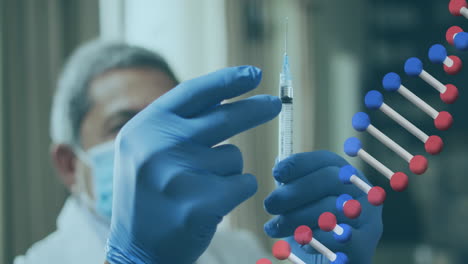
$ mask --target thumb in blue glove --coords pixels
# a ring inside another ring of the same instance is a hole
[[[155,101],[132,119],[122,128],[116,140],[116,144],[113,212],[110,237],[107,246],[107,260],[112,263],[175,263],[182,264],[195,262],[208,246],[216,230],[217,226],[224,216],[256,192],[257,186],[255,177],[250,174],[243,174],[243,162],[241,153],[238,148],[232,145],[213,146],[241,132],[271,120],[280,112],[281,103],[277,97],[262,95],[227,104],[219,105],[222,101],[245,93],[255,88],[261,80],[261,71],[255,67],[245,66],[225,69],[181,84]]]
[[[307,263],[329,263],[324,257],[319,256],[317,252],[309,246],[300,248],[292,236],[296,228],[301,225],[308,225],[313,231],[314,237],[333,251],[346,253],[351,263],[367,264],[372,263],[372,259],[383,229],[381,214],[382,214],[382,206],[376,207],[369,203],[365,194],[353,185],[344,185],[339,178],[340,168],[348,164],[344,159],[333,153],[326,151],[318,151],[292,155],[278,163],[273,170],[274,178],[281,183],[265,200],[265,207],[268,212],[277,216],[265,224],[265,233],[274,238],[287,238],[293,247],[294,253]],[[350,242],[344,243],[336,241],[332,232],[324,232],[318,228],[318,220],[320,215],[325,212],[331,212],[337,216],[338,223],[348,224],[352,230],[352,236]],[[336,209],[336,199],[342,194],[348,194],[361,203],[362,207],[362,214],[357,219],[349,219]],[[366,178],[358,172],[360,178],[367,182]]]

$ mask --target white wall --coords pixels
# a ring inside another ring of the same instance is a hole
[[[0,196],[4,197],[3,191],[4,189],[4,182],[5,178],[4,177],[3,152],[4,148],[3,141],[4,138],[3,133],[3,108],[4,110],[3,103],[3,82],[2,75],[3,71],[2,66],[4,64],[0,63]],[[5,213],[4,206],[4,199],[1,199],[0,202],[0,262],[4,262],[6,257],[4,251],[5,247],[5,243],[4,238],[5,238],[4,229],[4,224],[3,220],[4,220],[3,214]],[[0,20],[0,62],[4,62],[3,61],[2,55],[3,51],[3,26],[1,18]],[[0,2],[0,10],[3,8],[1,0]]]
[[[157,52],[167,59],[181,80],[189,79],[226,66],[226,55],[227,49],[226,41],[224,0],[170,0],[101,0],[101,36],[114,39],[122,39],[127,42],[148,48]]]
[[[125,9],[124,11],[125,4],[125,0],[99,0],[99,17],[100,37],[104,39],[113,40],[124,40],[125,18]]]

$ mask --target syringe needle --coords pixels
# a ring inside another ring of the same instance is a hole
[[[286,17],[285,20],[285,30],[284,47],[284,54],[287,54],[288,48],[288,17]]]

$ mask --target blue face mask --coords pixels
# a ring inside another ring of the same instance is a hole
[[[80,155],[80,158],[91,168],[92,172],[94,196],[95,197],[93,206],[96,212],[110,222],[112,211],[113,183],[114,151],[114,141],[110,141],[90,148],[87,152]]]

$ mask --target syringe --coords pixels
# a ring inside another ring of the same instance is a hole
[[[279,154],[278,161],[280,161],[291,155],[293,152],[293,90],[292,81],[289,63],[289,59],[287,53],[287,48],[288,20],[286,17],[286,31],[285,42],[282,71],[280,72],[279,89],[280,98],[282,102],[282,110],[280,114],[279,125]]]

